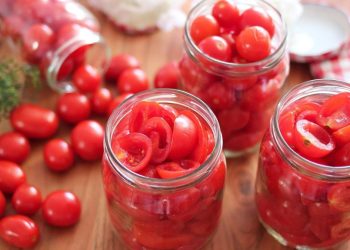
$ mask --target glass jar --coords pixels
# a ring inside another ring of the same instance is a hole
[[[204,0],[194,7],[189,14],[186,22],[184,36],[184,46],[186,51],[179,64],[182,79],[181,88],[204,100],[213,110],[219,121],[223,138],[225,151],[227,156],[239,155],[253,150],[261,140],[266,130],[275,105],[279,98],[282,86],[289,72],[289,56],[286,49],[287,32],[285,24],[279,12],[266,2],[257,0],[240,0],[234,1],[240,11],[253,7],[257,8],[269,14],[275,24],[275,33],[272,40],[272,51],[271,55],[262,60],[249,63],[239,63],[219,61],[203,53],[191,38],[190,29],[193,22],[197,16],[210,14],[213,6],[218,1],[212,0]],[[227,35],[234,36],[236,31],[229,31]]]
[[[129,98],[116,109],[108,120],[104,142],[103,181],[111,221],[123,243],[130,249],[200,249],[209,242],[215,232],[220,218],[226,169],[226,164],[222,149],[222,139],[218,123],[213,113],[203,102],[191,95],[178,90],[162,89],[143,91]],[[147,101],[165,104],[184,110],[190,110],[194,112],[206,122],[213,135],[214,148],[207,158],[199,167],[189,174],[177,178],[165,179],[150,178],[136,173],[128,169],[115,155],[112,150],[113,139],[118,135],[122,134],[118,128],[123,127],[132,107],[142,101]]]
[[[282,244],[301,249],[327,249],[343,242],[350,237],[350,204],[349,200],[350,194],[350,166],[337,167],[331,166],[335,159],[328,157],[328,163],[311,161],[303,157],[290,146],[282,135],[280,121],[283,111],[290,113],[290,107],[298,105],[297,101],[302,100],[301,105],[310,105],[310,101],[319,103],[330,96],[345,92],[350,93],[349,84],[336,81],[324,80],[314,80],[299,85],[290,90],[279,102],[271,120],[271,125],[261,144],[259,163],[256,185],[256,204],[260,220],[270,234]]]
[[[75,90],[70,80],[72,74],[76,68],[85,63],[89,64],[95,67],[102,73],[108,62],[109,52],[107,47],[103,39],[99,33],[99,24],[93,15],[79,3],[72,0],[0,0],[0,19],[1,35],[4,36],[8,46],[15,52],[19,52],[21,57],[28,63],[36,65],[39,67],[42,77],[46,80],[50,87],[59,92],[70,92]]]

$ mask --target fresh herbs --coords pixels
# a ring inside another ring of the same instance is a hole
[[[22,65],[10,59],[6,59],[1,61],[0,62],[0,118],[7,116],[12,109],[19,103],[21,94],[21,90],[25,84],[30,84],[35,87],[38,87],[40,84],[40,74],[38,68],[33,66],[27,65]]]

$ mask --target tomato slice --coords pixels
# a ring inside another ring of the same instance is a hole
[[[339,149],[338,149],[327,157],[330,164],[330,165],[337,166],[346,166],[350,165],[350,143],[348,143]]]
[[[163,179],[177,178],[182,176],[187,175],[192,172],[195,168],[198,168],[200,164],[198,163],[192,163],[192,166],[190,167],[188,165],[186,166],[190,168],[184,168],[184,167],[180,165],[182,163],[172,162],[169,162],[158,165],[156,168],[157,171],[159,176]]]
[[[328,127],[333,130],[337,130],[346,126],[350,125],[350,93],[342,93],[333,96],[326,100],[322,106],[318,119],[318,123],[323,126]]]
[[[155,102],[151,102],[143,101],[138,103],[132,108],[132,109],[129,122],[129,127],[131,132],[139,132],[142,127],[147,120],[153,117],[161,117],[167,121],[171,128],[173,128],[175,119],[175,114],[162,106]]]
[[[334,150],[335,146],[333,140],[327,131],[317,124],[304,119],[296,122],[295,133],[294,132],[295,138],[295,145],[298,151],[303,155],[312,158],[319,158],[323,157],[327,155]]]
[[[336,142],[339,145],[343,145],[349,142],[350,142],[350,125],[349,125],[337,130],[332,134],[333,138]]]
[[[345,183],[341,183],[333,185],[329,190],[327,197],[329,202],[331,206],[341,211],[345,212],[350,211],[350,182],[343,182]]]
[[[131,134],[121,135],[116,137],[113,147],[113,151],[118,159],[128,168],[134,172],[138,172],[147,166],[151,158],[152,152],[152,142],[150,138],[143,134],[139,133],[129,133]]]
[[[294,148],[295,146],[294,140],[295,122],[295,113],[293,112],[286,112],[282,114],[279,121],[279,127],[282,135],[284,139],[291,148]]]
[[[187,115],[181,114],[175,118],[172,139],[169,156],[168,159],[175,160],[182,159],[191,154],[195,148],[198,141],[198,130],[194,122]]]
[[[171,141],[172,131],[168,123],[163,118],[159,117],[152,117],[146,121],[141,129],[141,132],[150,138],[152,142],[152,151],[151,162],[155,163],[159,163],[164,161],[167,157],[170,151],[170,147]]]

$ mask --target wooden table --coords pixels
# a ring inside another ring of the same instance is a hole
[[[63,174],[56,174],[48,170],[44,164],[42,154],[44,141],[33,141],[31,155],[23,164],[29,183],[39,187],[44,196],[57,189],[63,189],[72,191],[80,197],[82,204],[82,214],[80,222],[76,226],[66,229],[59,229],[51,227],[44,223],[39,212],[33,219],[38,223],[41,233],[41,240],[35,249],[44,250],[123,250],[123,247],[114,234],[107,213],[106,204],[101,181],[101,162],[87,162],[77,161],[73,169]],[[274,250],[289,249],[282,246],[269,236],[258,221],[254,204],[254,185],[257,163],[257,153],[238,159],[228,159],[228,173],[224,201],[223,216],[217,233],[208,249],[213,250]],[[127,52],[137,57],[142,62],[142,67],[152,80],[156,70],[167,61],[179,59],[182,53],[182,31],[178,30],[168,33],[159,32],[145,36],[129,37],[117,32],[109,22],[101,15],[96,13],[102,24],[102,32],[111,48],[114,54],[121,52]],[[24,91],[23,100],[33,102],[54,109],[58,95],[45,86],[39,91],[29,89]],[[311,79],[307,65],[297,64],[292,64],[290,75],[284,88],[287,89],[294,84]],[[70,127],[62,122],[57,137],[69,138]],[[0,126],[0,131],[5,132],[11,129],[7,121],[1,121]],[[331,3],[339,3],[350,10],[350,2],[343,0],[332,0]],[[0,241],[0,249],[13,249]],[[350,249],[350,244],[341,249]],[[7,213],[11,213],[10,206]]]

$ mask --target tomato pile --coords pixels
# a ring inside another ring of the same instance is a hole
[[[288,53],[282,54],[280,58],[276,58],[275,66],[268,66],[264,59],[271,61],[280,45],[281,29],[264,8],[258,6],[242,9],[238,4],[223,0],[215,2],[210,10],[210,14],[204,14],[193,17],[193,21],[189,23],[189,30],[186,31],[192,40],[187,47],[193,52],[184,55],[179,64],[181,73],[182,83],[181,88],[197,96],[206,102],[213,110],[219,121],[224,139],[224,148],[229,151],[238,152],[250,149],[260,142],[267,127],[275,104],[279,97],[281,88],[288,73],[289,65]],[[259,71],[264,64],[265,70]]]
[[[179,189],[174,188],[169,190],[158,191],[131,185],[114,171],[109,160],[105,157],[103,164],[103,177],[110,215],[114,226],[127,246],[133,249],[177,249],[181,248],[198,249],[207,243],[217,227],[221,211],[222,198],[226,168],[223,152],[208,176],[198,182]],[[194,111],[184,106],[143,100],[134,102],[132,109],[117,123],[111,138],[111,148],[115,156],[124,167],[139,175],[155,179],[170,180],[188,175],[200,167],[212,152],[215,144],[213,133],[207,122]]]
[[[344,181],[334,182],[310,177],[296,171],[277,152],[269,132],[262,142],[256,199],[258,211],[263,222],[281,235],[291,246],[302,245],[318,248],[324,248],[332,246],[348,238],[349,234],[350,222],[348,215],[350,211],[350,181]],[[350,93],[342,93],[325,97],[318,96],[313,99],[300,99],[283,109],[279,118],[279,129],[286,143],[297,153],[312,162],[334,167],[335,169],[341,166],[349,166],[350,146]]]

